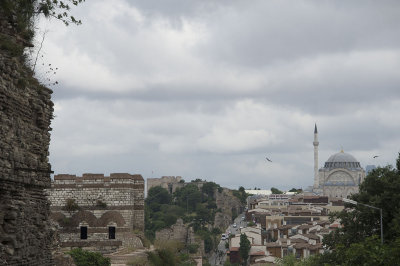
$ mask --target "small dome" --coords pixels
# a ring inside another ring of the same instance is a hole
[[[361,168],[360,164],[355,157],[350,154],[342,152],[341,150],[341,152],[331,155],[327,161],[326,162],[324,168],[349,168],[347,169]]]

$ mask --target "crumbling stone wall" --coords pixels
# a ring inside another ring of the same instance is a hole
[[[17,35],[12,21],[5,20],[5,15],[0,12],[0,133],[0,265],[53,265],[51,254],[53,230],[52,232],[48,218],[50,214],[49,204],[43,189],[50,187],[50,177],[51,167],[48,161],[50,134],[50,123],[53,113],[53,104],[51,100],[51,90],[39,84],[37,80],[32,77],[32,72],[23,64],[23,60],[6,47],[16,47],[23,41]]]
[[[175,224],[168,228],[166,228],[156,232],[155,235],[156,240],[163,241],[175,241],[179,242],[184,243],[184,245],[194,244],[198,244],[199,245],[198,254],[203,255],[205,254],[204,249],[204,241],[198,237],[196,237],[194,233],[193,228],[187,225],[183,224],[183,220],[178,218]]]
[[[160,178],[147,178],[147,192],[153,187],[159,186],[166,189],[170,194],[174,193],[177,189],[181,188],[189,184],[195,184],[200,190],[202,187],[207,181],[186,182],[185,183],[181,176],[163,176]]]
[[[108,177],[101,174],[83,174],[81,178],[74,175],[56,175],[49,191],[49,199],[51,203],[52,218],[60,224],[60,231],[61,247],[65,248],[78,247],[85,247],[86,249],[99,251],[103,253],[109,253],[115,251],[122,246],[139,247],[143,246],[140,238],[136,236],[134,229],[142,233],[144,229],[144,181],[142,175],[136,175],[113,173]],[[67,210],[66,205],[68,200],[73,200],[77,204],[77,208],[73,210]],[[86,226],[88,231],[88,235],[87,239],[81,239],[80,232],[81,226]],[[109,227],[115,227],[115,239],[109,239]]]
[[[237,197],[233,196],[232,191],[226,188],[225,187],[221,193],[215,192],[216,200],[216,204],[218,209],[223,211],[216,213],[214,222],[214,226],[224,231],[232,222],[232,210],[236,208],[236,213],[239,214],[244,210],[244,206]]]
[[[174,193],[177,188],[180,188],[184,186],[184,184],[183,180],[181,176],[163,176],[160,178],[147,178],[147,192],[153,187],[160,186],[163,188],[167,189],[170,194]]]

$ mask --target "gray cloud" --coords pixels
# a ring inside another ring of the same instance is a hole
[[[335,2],[307,1],[288,2],[276,1],[129,1],[120,0],[87,2],[72,12],[84,21],[80,27],[65,27],[59,23],[42,23],[42,29],[48,29],[44,48],[46,60],[60,69],[55,77],[61,84],[53,89],[56,107],[50,159],[56,173],[111,172],[125,172],[140,173],[146,177],[166,175],[182,175],[186,180],[205,178],[229,187],[303,187],[312,184],[313,168],[312,132],[316,121],[320,130],[320,165],[341,147],[358,158],[363,165],[393,163],[400,146],[398,108],[400,103],[399,80],[400,63],[399,30],[399,6],[397,1],[357,1]],[[273,164],[267,164],[264,159],[267,155],[273,158]],[[371,159],[373,154],[381,155],[375,160]],[[44,75],[46,68],[42,68],[40,75]]]

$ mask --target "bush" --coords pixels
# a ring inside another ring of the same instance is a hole
[[[112,259],[103,257],[101,253],[87,251],[80,248],[75,248],[73,249],[67,253],[71,255],[75,262],[76,266],[110,266],[111,264],[111,260]]]
[[[255,226],[256,225],[253,221],[249,221],[251,222],[248,222],[247,226]]]
[[[193,254],[197,253],[199,246],[198,244],[188,244],[187,247],[188,252],[192,254]]]
[[[107,204],[104,202],[100,200],[97,200],[96,205],[98,207],[103,209],[107,208]]]
[[[80,209],[79,205],[76,203],[75,199],[68,198],[67,200],[66,198],[66,204],[64,206],[64,210],[70,213],[70,214],[75,211]]]

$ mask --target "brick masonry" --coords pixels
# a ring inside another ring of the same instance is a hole
[[[55,176],[48,193],[51,204],[52,217],[60,226],[60,232],[61,247],[65,248],[78,247],[83,247],[87,249],[99,251],[103,253],[109,253],[115,251],[121,247],[140,247],[143,245],[137,235],[143,233],[144,227],[144,181],[142,175],[134,175],[123,173],[114,173],[107,177],[102,174],[83,174],[81,178],[74,175],[59,174]],[[80,209],[69,211],[65,208],[68,200],[74,200]],[[80,231],[81,226],[87,226],[87,239],[81,239]],[[109,239],[109,227],[116,227],[116,235],[115,239]]]

